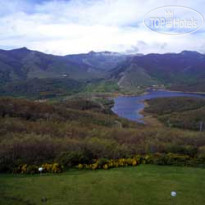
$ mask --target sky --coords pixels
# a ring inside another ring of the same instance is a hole
[[[155,53],[180,52],[183,50],[192,50],[205,53],[205,27],[204,23],[198,31],[184,35],[169,35],[158,32],[154,32],[144,25],[144,17],[152,10],[156,8],[170,5],[188,7],[205,16],[205,11],[204,0],[111,0],[0,0],[0,49],[4,49],[8,50],[22,47],[26,47],[32,50],[36,50],[57,55],[62,55],[82,53],[86,53],[90,51],[109,51],[134,54],[132,53]],[[184,11],[182,8],[181,15],[184,15]]]

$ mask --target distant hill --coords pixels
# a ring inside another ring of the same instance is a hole
[[[191,51],[184,51],[178,54],[173,53],[161,54],[135,55],[129,55],[106,51],[104,52],[90,52],[86,54],[80,54],[61,56],[51,55],[36,51],[33,51],[26,48],[20,48],[12,50],[0,50],[0,95],[7,95],[14,94],[17,96],[31,95],[39,93],[46,93],[46,96],[55,96],[78,92],[85,87],[87,83],[91,83],[89,89],[96,86],[96,82],[110,82],[114,82],[113,86],[117,89],[117,85],[122,88],[131,89],[137,89],[141,87],[145,88],[151,86],[158,86],[163,85],[171,89],[190,91],[198,91],[205,92],[205,55]],[[105,90],[103,86],[110,87],[105,83],[100,83],[101,90]],[[94,86],[91,85],[94,80]]]
[[[163,54],[149,54],[147,55],[130,57],[127,61],[112,70],[111,75],[112,78],[117,80],[119,85],[127,87],[128,86],[132,87],[141,86],[148,86],[162,84],[167,85],[172,88],[176,87],[181,88],[190,88],[190,90],[193,85],[192,91],[196,89],[196,91],[205,91],[205,86],[200,86],[205,84],[205,55],[201,54],[197,52],[188,51],[184,51],[178,54],[173,53]]]
[[[34,78],[60,78],[68,76],[74,79],[79,79],[96,78],[97,76],[93,73],[89,72],[90,67],[88,65],[81,62],[75,62],[71,61],[65,57],[45,54],[37,51],[33,51],[23,48],[17,49],[8,51],[0,50],[0,80],[3,84],[3,82],[9,82]]]
[[[125,61],[126,60],[128,56],[119,53],[106,51],[104,52],[96,52],[92,51],[87,54],[81,54],[71,55],[67,55],[66,58],[67,59],[71,61],[76,63],[80,63],[85,64],[96,70],[103,71],[107,71],[113,69],[121,63]]]
[[[7,96],[11,95],[13,96],[42,97],[52,97],[71,94],[79,92],[83,90],[87,84],[85,83],[100,81],[107,77],[107,70],[113,69],[116,65],[124,60],[126,57],[116,53],[104,52],[99,53],[91,52],[87,54],[60,56],[51,55],[36,51],[32,51],[26,48],[21,48],[7,51],[5,50],[0,50],[0,95]]]
[[[100,78],[104,76],[104,71],[112,69],[115,67],[126,58],[124,55],[116,54],[118,53],[102,52],[98,53],[92,52],[85,54],[72,55],[62,56],[49,55],[41,52],[36,51],[32,51],[26,48],[21,48],[8,51],[0,50],[0,82],[2,83],[15,81],[20,80],[24,80],[34,78],[57,78],[68,77],[79,80],[83,79],[87,79]]]

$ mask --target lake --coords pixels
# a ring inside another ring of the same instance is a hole
[[[195,94],[179,92],[174,92],[162,90],[149,90],[147,94],[139,96],[120,96],[114,99],[114,106],[112,109],[113,112],[119,116],[127,119],[130,120],[142,123],[144,123],[143,119],[143,115],[140,114],[140,111],[144,109],[144,101],[149,99],[165,97],[175,97],[179,96],[196,97],[205,98],[205,95],[203,94]]]

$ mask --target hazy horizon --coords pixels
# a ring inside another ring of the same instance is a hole
[[[17,47],[19,48],[7,49],[1,49],[0,47],[0,50],[10,51],[14,50],[27,49],[31,51],[41,52],[45,54],[52,55],[60,56],[73,55],[88,54],[93,52],[96,53],[105,53],[107,52],[115,54],[114,53],[121,55],[141,55],[158,54],[179,54],[183,52],[195,52],[199,53],[203,55],[205,55],[205,53],[199,52],[200,51],[190,50],[183,50],[179,52],[169,52],[159,53],[155,52],[145,53],[147,54],[143,53],[132,53],[132,54],[124,52],[109,51],[107,50],[97,51],[91,50],[87,52],[71,53],[66,54],[62,55],[49,53],[38,50],[34,50],[27,47]]]

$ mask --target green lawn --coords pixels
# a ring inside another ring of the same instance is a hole
[[[37,175],[0,175],[0,205],[20,205],[33,204],[38,205],[42,204],[57,205],[130,205],[143,205],[150,204],[163,205],[170,204],[187,205],[192,204],[201,205],[205,204],[205,169],[181,167],[155,166],[153,165],[141,165],[137,167],[118,168],[107,170],[99,170],[95,171],[83,170],[74,170],[68,171],[62,174]],[[171,200],[170,193],[173,190],[177,191],[177,197]],[[41,202],[42,197],[46,197],[48,202]]]

